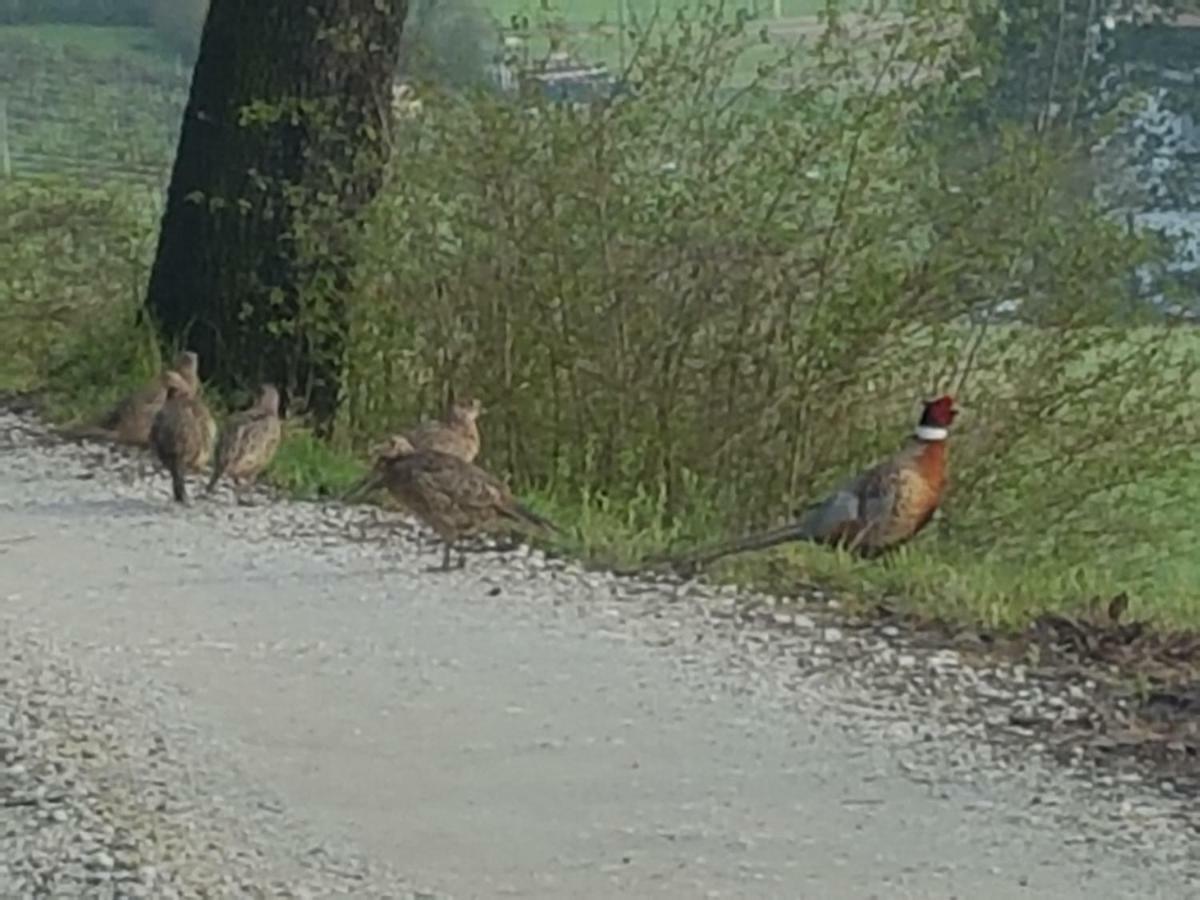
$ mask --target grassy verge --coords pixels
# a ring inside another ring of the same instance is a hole
[[[340,496],[365,474],[366,466],[361,456],[347,449],[340,450],[320,440],[304,427],[290,422],[278,452],[265,476],[268,481],[298,499],[311,500]]]
[[[1133,614],[1163,625],[1200,625],[1200,606],[1194,603],[1200,578],[1200,552],[1194,512],[1200,502],[1200,474],[1193,459],[1136,472],[1139,460],[1131,459],[1126,487],[1094,502],[1127,518],[1117,540],[1093,541],[1085,532],[1068,548],[1045,548],[1043,535],[1024,518],[1005,519],[1003,502],[987,528],[1008,550],[997,554],[987,540],[964,541],[955,527],[984,497],[971,484],[959,487],[945,518],[913,545],[885,562],[868,564],[816,548],[792,547],[730,561],[712,572],[712,577],[785,593],[817,581],[863,600],[894,597],[918,614],[1015,629],[1044,611],[1069,611],[1087,606],[1094,596],[1129,590]],[[102,408],[161,365],[152,336],[134,318],[151,255],[158,212],[154,194],[114,184],[94,188],[65,176],[36,184],[26,181],[0,183],[0,294],[7,300],[0,312],[0,390],[45,389],[45,413],[55,421],[76,420]],[[561,549],[596,565],[627,565],[650,555],[728,536],[728,522],[741,512],[699,482],[680,513],[666,514],[670,504],[652,492],[628,492],[620,498],[581,488],[568,472],[524,479],[522,494],[566,531]],[[267,478],[295,496],[309,499],[339,494],[362,473],[365,434],[342,434],[336,446],[325,445],[294,423]],[[967,420],[956,435],[955,451],[965,463],[990,440],[987,422]],[[1017,498],[1036,495],[1053,474],[1033,468],[1009,489]],[[500,442],[487,444],[502,429],[484,419],[484,464],[501,471],[504,466]],[[161,136],[153,127],[138,127],[121,138],[157,147]],[[114,97],[137,90],[132,79],[104,68],[116,80],[109,86]],[[77,86],[89,80],[86,63],[67,82]],[[1065,438],[1088,441],[1086,423]],[[388,266],[394,265],[394,247],[388,246]],[[1200,417],[1200,407],[1192,405],[1192,422]],[[902,440],[903,428],[887,441]]]
[[[921,617],[951,619],[1004,629],[1020,627],[1042,612],[1084,610],[1094,597],[1128,587],[1132,596],[1131,614],[1165,626],[1199,626],[1200,610],[1191,600],[1200,581],[1200,561],[1191,514],[1200,502],[1200,480],[1193,469],[1181,469],[1140,484],[1127,499],[1132,517],[1142,500],[1171,493],[1180,515],[1165,531],[1176,536],[1164,557],[1162,546],[1149,547],[1135,540],[1106,557],[1072,563],[1050,558],[1018,566],[957,545],[947,534],[954,521],[936,524],[915,543],[883,563],[864,563],[842,554],[802,545],[729,560],[709,573],[713,579],[787,594],[815,582],[842,592],[851,605],[891,598]],[[148,333],[134,325],[130,299],[110,283],[107,301],[79,282],[85,261],[60,258],[63,268],[40,282],[37,294],[24,293],[27,313],[0,331],[0,391],[42,388],[46,415],[57,422],[76,421],[104,407],[153,372],[160,362]],[[687,520],[666,524],[660,498],[649,494],[618,502],[597,493],[579,493],[550,481],[523,492],[526,500],[565,529],[559,549],[597,566],[628,566],[653,553],[725,537],[720,508],[697,497]],[[321,442],[302,426],[292,424],[266,479],[297,498],[312,499],[339,495],[365,471],[364,457],[347,442],[335,447]],[[57,305],[53,341],[45,341],[45,322],[33,313],[52,296],[68,298],[69,306]],[[484,419],[484,464],[487,460],[487,423]],[[36,359],[23,349],[42,346]],[[1033,546],[1039,537],[1031,533],[1024,538]],[[137,261],[129,261],[131,278]]]

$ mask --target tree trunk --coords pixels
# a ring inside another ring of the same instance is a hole
[[[329,424],[336,409],[345,338],[344,305],[361,212],[380,187],[387,150],[387,133],[407,0],[212,0],[204,27],[145,303],[167,342],[198,351],[204,378],[223,391],[274,381],[295,410],[298,399],[320,423]]]

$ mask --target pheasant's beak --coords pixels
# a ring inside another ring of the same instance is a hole
[[[368,495],[382,485],[382,475],[377,471],[373,470],[347,490],[342,496],[343,502],[351,502]]]

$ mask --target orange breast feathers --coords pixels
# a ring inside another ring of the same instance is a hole
[[[940,505],[947,482],[947,441],[939,441],[922,444],[902,480],[896,518],[905,524],[909,536],[914,535],[927,525]]]

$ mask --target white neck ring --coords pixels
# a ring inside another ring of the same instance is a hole
[[[948,429],[944,428],[922,425],[918,425],[915,431],[915,435],[919,440],[933,442],[943,441],[947,439],[948,435]]]

